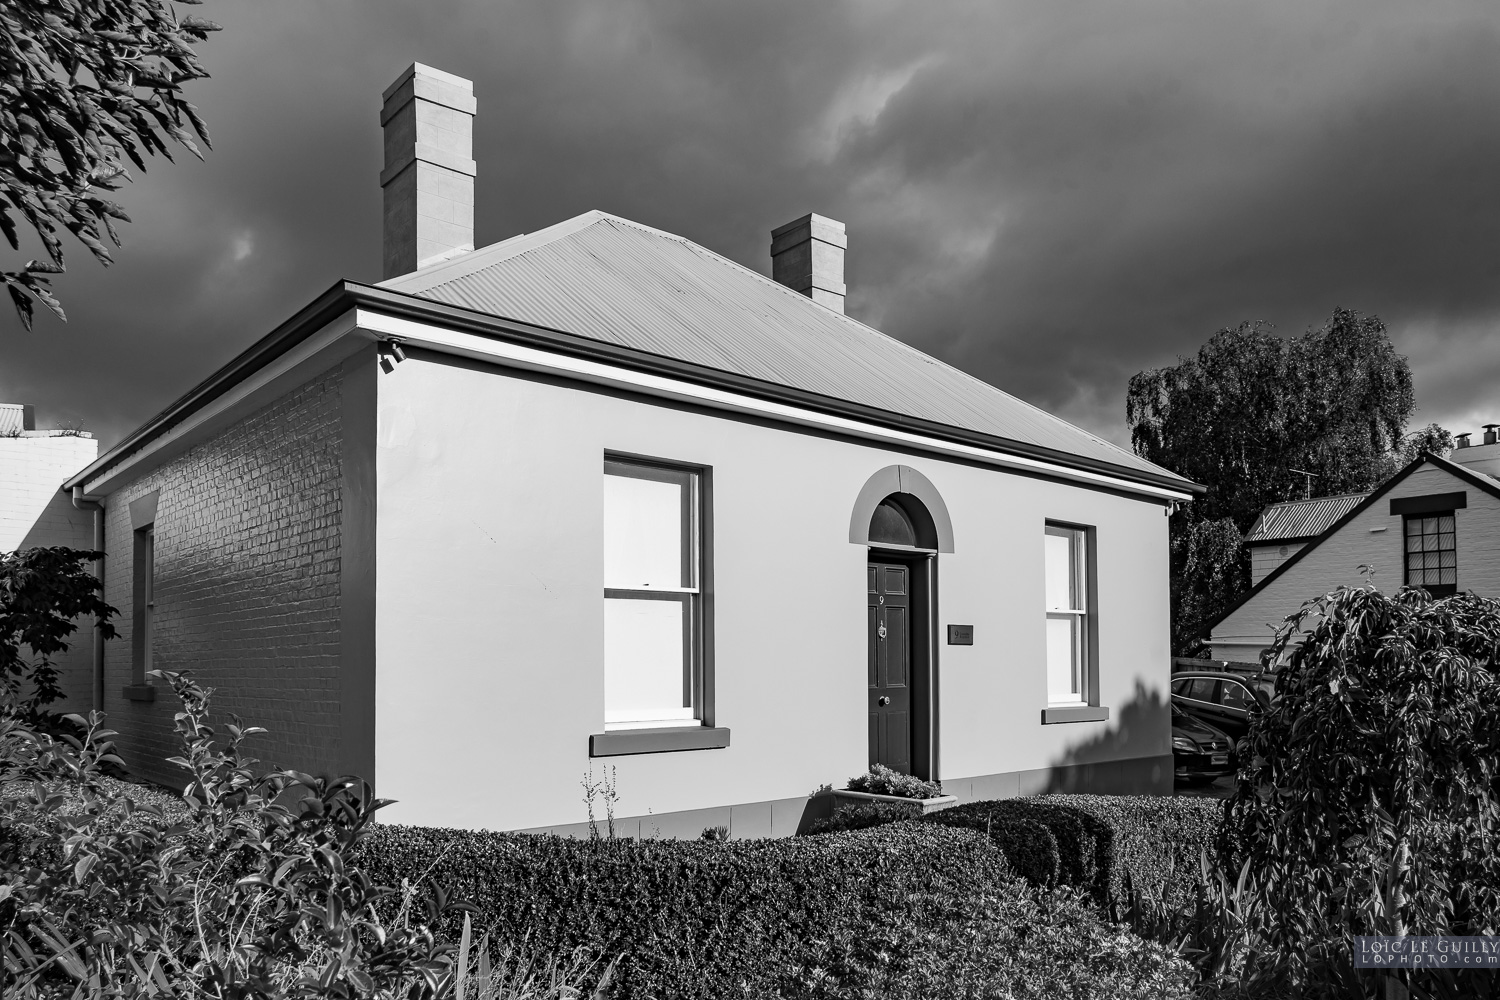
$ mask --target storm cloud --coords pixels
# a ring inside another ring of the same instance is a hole
[[[1382,317],[1415,370],[1419,420],[1468,431],[1500,414],[1500,10],[1492,1],[1276,3],[1168,2],[950,3],[652,0],[394,3],[377,0],[213,0],[194,10],[225,25],[200,51],[214,78],[188,85],[215,137],[206,161],[153,162],[120,199],[133,218],[115,266],[103,270],[76,244],[58,288],[71,322],[42,317],[29,335],[8,312],[0,322],[0,401],[37,403],[39,424],[83,426],[110,445],[340,278],[380,278],[380,91],[414,59],[476,81],[477,241],[486,244],[597,208],[679,234],[766,274],[770,229],[811,210],[847,223],[849,313],[1011,392],[1124,444],[1124,387],[1131,374],[1191,352],[1218,328],[1263,319],[1288,336],[1323,321],[1338,304]]]

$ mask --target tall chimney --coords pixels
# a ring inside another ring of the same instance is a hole
[[[472,158],[472,123],[476,108],[472,82],[415,62],[384,91],[381,118],[384,137],[384,168],[380,176],[384,199],[383,274],[387,279],[474,249],[473,219],[475,162]]]
[[[772,275],[774,280],[808,296],[818,303],[843,314],[846,289],[844,281],[844,257],[848,242],[844,224],[815,214],[809,214],[772,231],[771,237]]]

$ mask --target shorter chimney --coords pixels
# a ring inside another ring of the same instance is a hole
[[[384,136],[384,168],[379,178],[384,194],[383,275],[387,279],[474,249],[474,181],[476,166],[472,156],[472,122],[476,109],[472,82],[415,62],[385,90],[381,120]]]
[[[771,235],[772,276],[775,281],[808,296],[817,303],[843,314],[846,289],[844,281],[844,258],[847,242],[844,224],[815,214],[809,214],[774,230]]]
[[[1461,449],[1470,447],[1470,432],[1456,434],[1456,447]]]

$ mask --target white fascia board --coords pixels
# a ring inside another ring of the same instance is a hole
[[[115,464],[104,467],[117,449],[112,449],[70,480],[81,485],[84,500],[101,500],[120,485],[207,438],[234,418],[258,408],[312,375],[319,355],[335,346],[342,339],[357,332],[354,309],[350,309],[314,334],[171,427],[156,434],[141,448]],[[355,349],[358,344],[351,344],[336,359],[325,359],[327,368]]]
[[[1150,497],[1155,500],[1185,502],[1193,497],[1188,493],[917,434],[568,355],[560,354],[396,317],[365,308],[357,309],[357,327],[378,337],[441,352],[631,390],[645,394],[835,432],[894,446],[956,456],[998,467],[1024,471]]]

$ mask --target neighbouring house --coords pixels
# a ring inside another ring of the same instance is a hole
[[[723,823],[737,836],[792,833],[814,789],[864,771],[872,761],[934,779],[960,798],[997,797],[1050,788],[1171,792],[1167,513],[1199,487],[844,315],[844,226],[810,214],[772,232],[770,279],[680,237],[597,211],[474,251],[470,83],[417,64],[385,92],[385,272],[381,285],[340,282],[67,482],[80,502],[103,505],[110,602],[121,610],[120,638],[107,646],[105,704],[132,770],[170,781],[172,697],[147,671],[190,668],[216,689],[215,707],[271,729],[258,755],[271,763],[372,777],[393,821],[504,829],[582,830],[586,780],[613,782],[617,823],[632,835],[690,835]]]
[[[1262,513],[1244,539],[1251,556],[1252,587],[1209,629],[1212,658],[1256,663],[1282,621],[1308,601],[1340,587],[1372,584],[1385,591],[1407,585],[1422,586],[1438,597],[1464,590],[1500,599],[1500,465],[1500,446],[1492,424],[1482,445],[1469,446],[1468,435],[1459,435],[1459,445],[1447,459],[1425,453],[1371,492],[1273,504]]]
[[[88,432],[71,429],[36,429],[33,406],[26,404],[0,404],[0,554],[36,547],[64,546],[84,550],[96,548],[92,513],[75,507],[69,494],[59,491],[59,485],[97,458],[99,442]],[[92,647],[85,622],[70,650],[53,658],[66,698],[48,707],[62,713],[87,711],[94,702]]]
[[[1368,492],[1326,497],[1319,497],[1273,504],[1262,512],[1242,540],[1250,556],[1250,583],[1254,586],[1325,531],[1331,525],[1366,497]]]

